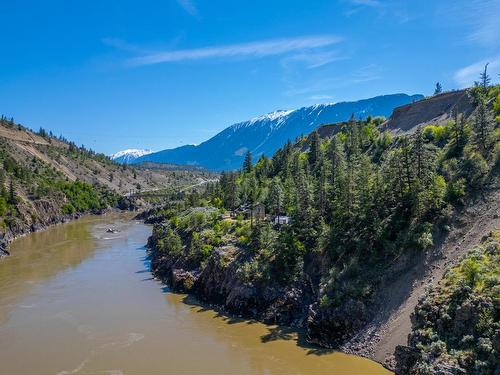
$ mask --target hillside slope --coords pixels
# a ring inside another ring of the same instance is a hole
[[[15,236],[44,228],[48,225],[64,221],[88,212],[100,212],[108,208],[119,206],[126,207],[128,203],[122,197],[138,191],[149,191],[167,187],[186,186],[199,182],[198,177],[202,174],[194,171],[168,171],[126,167],[115,163],[105,156],[79,147],[70,142],[50,136],[45,130],[35,133],[3,117],[0,121],[0,240],[3,246]]]
[[[450,230],[442,242],[431,248],[419,257],[412,260],[405,273],[392,282],[383,286],[384,290],[392,291],[381,296],[378,302],[379,308],[368,326],[358,335],[342,346],[343,351],[360,354],[373,359],[391,368],[395,366],[393,354],[395,349],[398,345],[406,345],[408,336],[411,331],[411,316],[415,309],[420,298],[424,295],[427,288],[438,283],[447,269],[458,261],[463,256],[471,251],[481,240],[495,230],[500,229],[500,191],[495,191],[484,200],[480,199],[474,204],[455,213]],[[400,273],[399,264],[389,269],[389,272]]]
[[[396,374],[420,373],[433,374],[495,374],[499,372],[500,356],[500,303],[499,299],[500,277],[500,231],[498,227],[482,238],[478,238],[473,250],[454,265],[448,269],[443,278],[421,295],[412,318],[412,329],[408,337],[408,346],[398,346],[396,350]]]
[[[195,165],[214,170],[234,170],[241,166],[246,152],[250,150],[256,159],[261,155],[271,156],[274,152],[289,140],[293,140],[303,134],[307,134],[322,124],[335,123],[348,120],[353,113],[356,118],[365,118],[369,115],[388,117],[396,107],[422,99],[421,95],[394,94],[376,97],[359,101],[317,105],[288,111],[278,111],[230,126],[210,139],[197,146],[188,145],[173,149],[153,153],[136,159],[133,163],[140,163],[145,161]]]

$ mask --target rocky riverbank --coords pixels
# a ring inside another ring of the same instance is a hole
[[[215,249],[207,260],[203,268],[195,267],[188,260],[173,256],[161,256],[154,246],[154,236],[149,240],[150,248],[152,273],[176,292],[191,293],[204,302],[217,305],[220,310],[232,314],[262,321],[266,323],[302,327],[306,327],[309,305],[314,301],[315,293],[304,279],[288,287],[282,287],[278,285],[263,286],[248,282],[244,278],[240,270],[244,262],[245,254],[241,249],[229,246]]]
[[[201,262],[193,258],[187,249],[192,239],[184,238],[185,250],[174,254],[162,250],[165,231],[168,231],[168,224],[160,223],[155,215],[145,220],[149,222],[156,222],[152,235],[148,241],[152,272],[159,279],[170,287],[172,291],[193,294],[200,300],[211,305],[216,305],[218,310],[228,314],[258,320],[265,323],[299,327],[305,329],[308,342],[327,348],[342,349],[341,345],[365,327],[375,312],[375,306],[352,300],[339,308],[330,308],[322,304],[318,294],[325,261],[324,256],[318,253],[310,253],[304,260],[302,277],[284,285],[271,280],[253,279],[249,276],[248,266],[253,256],[247,248],[232,244],[227,244],[213,249],[208,257]],[[369,357],[360,344],[359,348],[349,348],[342,351],[352,354],[360,354]]]
[[[153,211],[145,213],[140,217],[155,226],[148,243],[153,274],[170,287],[172,291],[193,294],[200,300],[217,307],[220,311],[268,323],[301,327],[306,330],[308,342],[373,359],[395,370],[394,350],[396,346],[404,344],[411,329],[410,316],[426,286],[437,284],[447,267],[452,266],[464,254],[471,250],[474,245],[498,225],[498,194],[495,193],[465,209],[457,212],[447,233],[442,233],[444,239],[424,254],[406,254],[382,270],[372,270],[373,274],[384,273],[387,277],[377,279],[373,296],[364,303],[353,299],[339,306],[325,305],[319,296],[325,259],[321,253],[312,253],[305,256],[300,278],[284,286],[264,278],[252,278],[250,274],[264,270],[248,270],[254,256],[251,250],[223,236],[222,245],[213,249],[204,260],[197,259],[189,249],[193,247],[193,238],[184,232],[177,246],[166,234],[171,228],[170,222]],[[399,358],[404,358],[401,347],[397,353]]]
[[[79,213],[65,214],[53,212],[45,217],[43,220],[38,220],[32,223],[20,220],[16,220],[10,228],[1,232],[0,233],[0,257],[9,256],[8,245],[17,238],[36,232],[45,230],[54,225],[65,223],[69,221],[78,219],[83,216],[90,214],[101,215],[109,211],[109,210],[90,211],[85,213]]]

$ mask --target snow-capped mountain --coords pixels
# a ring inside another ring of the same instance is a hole
[[[111,155],[111,159],[118,163],[123,164],[130,164],[135,160],[138,158],[152,153],[153,151],[149,150],[133,149],[129,149],[121,151]]]
[[[302,134],[306,135],[319,126],[348,120],[353,113],[356,118],[365,118],[369,115],[388,117],[395,108],[423,98],[423,95],[392,94],[357,101],[315,105],[293,110],[280,110],[239,123],[232,125],[208,140],[196,146],[188,145],[145,155],[135,159],[133,163],[148,161],[162,163],[169,163],[195,165],[214,170],[233,170],[241,167],[246,151],[251,150],[255,161],[262,154],[270,156],[289,140],[293,140]]]

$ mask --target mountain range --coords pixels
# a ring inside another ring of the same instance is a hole
[[[255,160],[262,155],[270,156],[289,140],[293,140],[303,134],[307,134],[319,126],[348,120],[352,114],[357,118],[365,118],[370,115],[389,117],[395,108],[422,99],[423,95],[390,94],[357,101],[315,105],[292,110],[280,110],[242,122],[230,126],[206,141],[198,145],[187,145],[172,149],[136,156],[129,152],[126,157],[127,162],[135,164],[144,162],[169,163],[198,166],[217,171],[224,170],[233,170],[241,167],[245,155],[249,150],[253,155]],[[126,155],[121,155],[122,159],[116,158],[118,162],[124,162]]]

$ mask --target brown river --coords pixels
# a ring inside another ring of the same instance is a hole
[[[198,305],[189,297],[170,293],[152,278],[144,249],[151,228],[124,215],[111,215],[104,217],[88,217],[16,240],[10,247],[11,257],[0,260],[0,375],[29,375],[106,374],[110,375],[233,374],[351,374],[390,374],[381,365],[365,359],[308,346],[294,330],[221,316]],[[106,233],[110,226],[120,231],[114,234]]]

